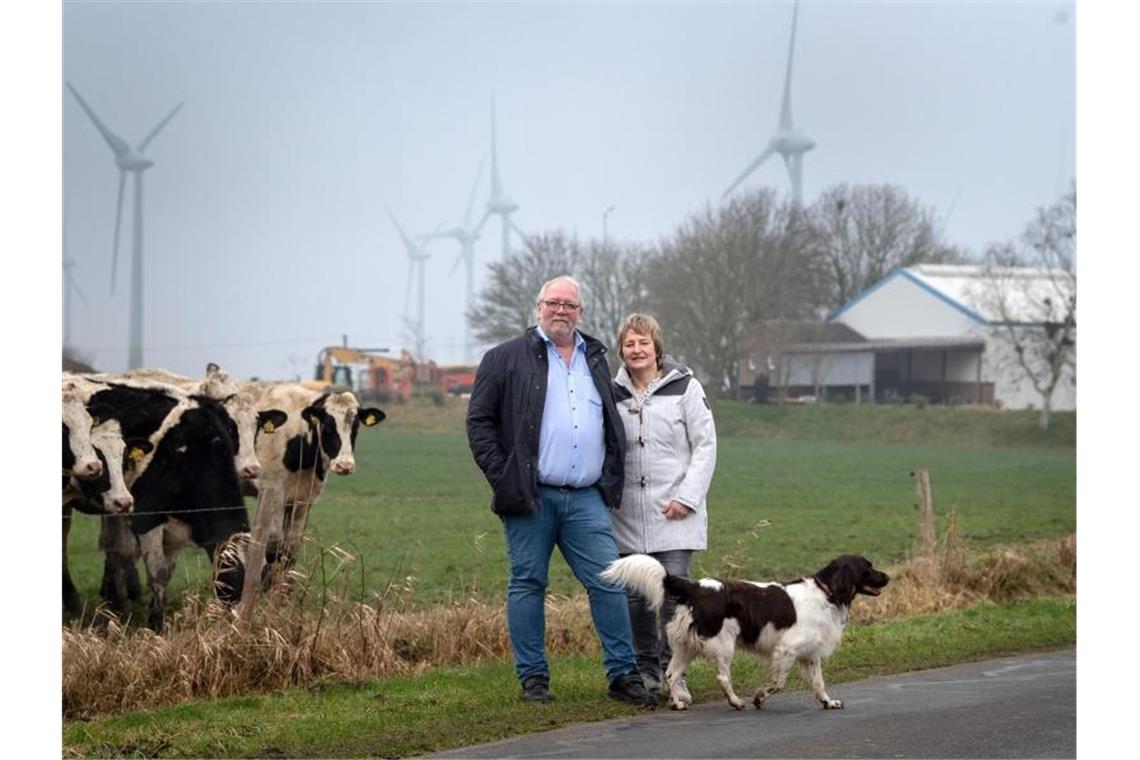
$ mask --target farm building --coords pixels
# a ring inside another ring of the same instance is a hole
[[[761,325],[743,341],[739,383],[744,397],[762,399],[777,397],[879,402],[923,397],[931,402],[998,404],[1006,408],[1040,407],[1042,398],[1018,363],[1010,342],[1002,336],[1012,324],[1025,335],[1035,330],[1042,335],[1064,316],[1059,312],[1073,281],[1047,269],[1003,269],[998,278],[981,266],[949,265],[920,265],[896,269],[831,314],[825,323],[772,322]],[[1068,367],[1054,393],[1052,407],[1059,410],[1076,409],[1075,369]]]

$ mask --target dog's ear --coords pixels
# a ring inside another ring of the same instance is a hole
[[[838,604],[850,606],[858,588],[859,576],[858,570],[854,565],[849,555],[844,555],[834,559],[815,575],[829,588],[832,601]]]

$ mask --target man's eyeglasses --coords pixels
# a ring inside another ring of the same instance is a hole
[[[552,300],[540,300],[539,304],[552,311],[557,311],[561,309],[571,313],[576,311],[580,308],[580,304],[566,301]]]

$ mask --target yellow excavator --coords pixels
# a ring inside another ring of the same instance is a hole
[[[415,371],[415,363],[407,351],[403,351],[400,360],[381,355],[389,350],[382,348],[356,348],[345,346],[327,346],[319,352],[313,380],[304,382],[304,386],[320,391],[329,390],[335,392],[351,390],[363,401],[408,400]]]

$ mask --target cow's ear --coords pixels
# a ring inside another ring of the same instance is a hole
[[[380,423],[386,418],[386,414],[381,409],[375,408],[363,408],[358,410],[358,418],[363,426],[370,427]]]
[[[321,410],[315,406],[308,406],[301,411],[301,415],[304,420],[309,423],[310,426],[316,426],[319,420],[319,414]]]
[[[142,460],[154,447],[152,443],[147,439],[143,438],[131,438],[125,441],[126,445],[126,455],[128,459],[132,464],[136,464]]]
[[[260,431],[264,433],[273,433],[279,427],[285,424],[287,417],[286,412],[276,409],[269,410],[258,412],[258,426]]]

